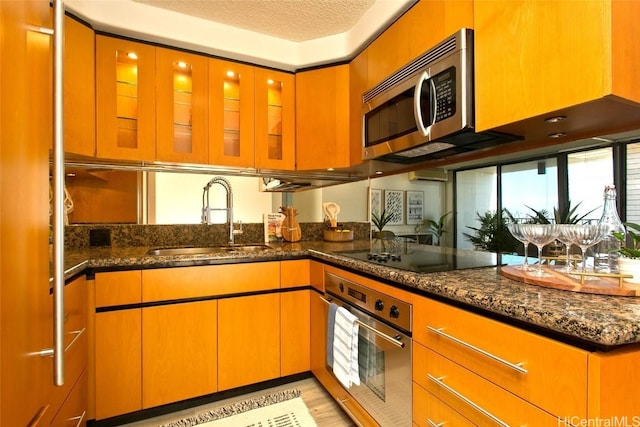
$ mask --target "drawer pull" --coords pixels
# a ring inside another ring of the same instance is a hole
[[[454,342],[483,355],[508,367],[515,370],[520,373],[527,374],[528,370],[522,367],[523,363],[522,362],[514,364],[488,352],[470,344],[444,332],[442,328],[434,328],[430,326],[425,327],[430,331],[436,334],[446,338]]]
[[[437,423],[431,420],[432,419],[427,419],[427,422],[429,426],[434,427],[441,427],[445,425],[446,423],[447,422],[443,422]]]
[[[428,379],[467,404],[497,424],[503,427],[510,427],[509,425],[498,418],[466,397],[444,383],[442,380],[444,377],[437,378],[430,374],[427,374]]]
[[[85,417],[86,413],[86,411],[83,411],[83,412],[80,416],[69,418],[69,421],[73,421],[78,420],[76,427],[80,427]]]
[[[83,328],[83,329],[75,331],[69,332],[71,334],[75,334],[75,336],[72,341],[68,344],[64,350],[64,352],[67,352],[76,342],[84,332],[85,332],[86,328]],[[50,349],[45,349],[41,350],[38,354],[43,357],[52,357],[54,354],[54,349],[52,348],[48,348]]]

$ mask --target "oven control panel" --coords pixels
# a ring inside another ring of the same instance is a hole
[[[411,304],[359,284],[331,273],[325,271],[325,292],[341,300],[359,308],[384,320],[406,331],[411,332],[411,326],[412,306]]]

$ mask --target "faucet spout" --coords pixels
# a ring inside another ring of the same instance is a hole
[[[203,189],[203,202],[202,215],[201,219],[203,224],[212,224],[211,211],[214,210],[220,210],[210,208],[209,191],[212,185],[217,184],[221,185],[225,189],[226,195],[226,208],[222,209],[226,211],[226,217],[229,228],[229,244],[233,245],[235,240],[233,213],[233,195],[231,185],[227,179],[220,176],[216,176],[207,183]]]

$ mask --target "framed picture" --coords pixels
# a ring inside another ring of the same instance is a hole
[[[384,208],[387,214],[391,216],[391,219],[388,223],[388,225],[404,225],[404,192],[401,190],[384,190]]]
[[[382,201],[382,190],[378,189],[370,189],[370,213],[375,214],[379,217],[381,213],[383,208]]]
[[[424,218],[424,191],[416,191],[406,190],[406,224],[411,225],[421,224]]]

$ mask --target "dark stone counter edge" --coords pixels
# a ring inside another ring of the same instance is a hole
[[[330,244],[323,242],[296,244],[273,245],[273,249],[258,253],[175,256],[148,256],[146,247],[82,250],[65,253],[65,276],[67,280],[85,273],[134,269],[159,268],[300,259],[313,259],[328,263],[406,290],[474,311],[559,340],[590,350],[611,350],[622,345],[640,343],[640,315],[640,298],[612,297],[548,289],[513,281],[500,276],[496,268],[490,268],[423,274],[409,272],[341,256],[334,252],[368,246],[368,240],[363,242]],[[623,307],[627,309],[624,313],[616,312]],[[537,304],[528,304],[532,300]]]

